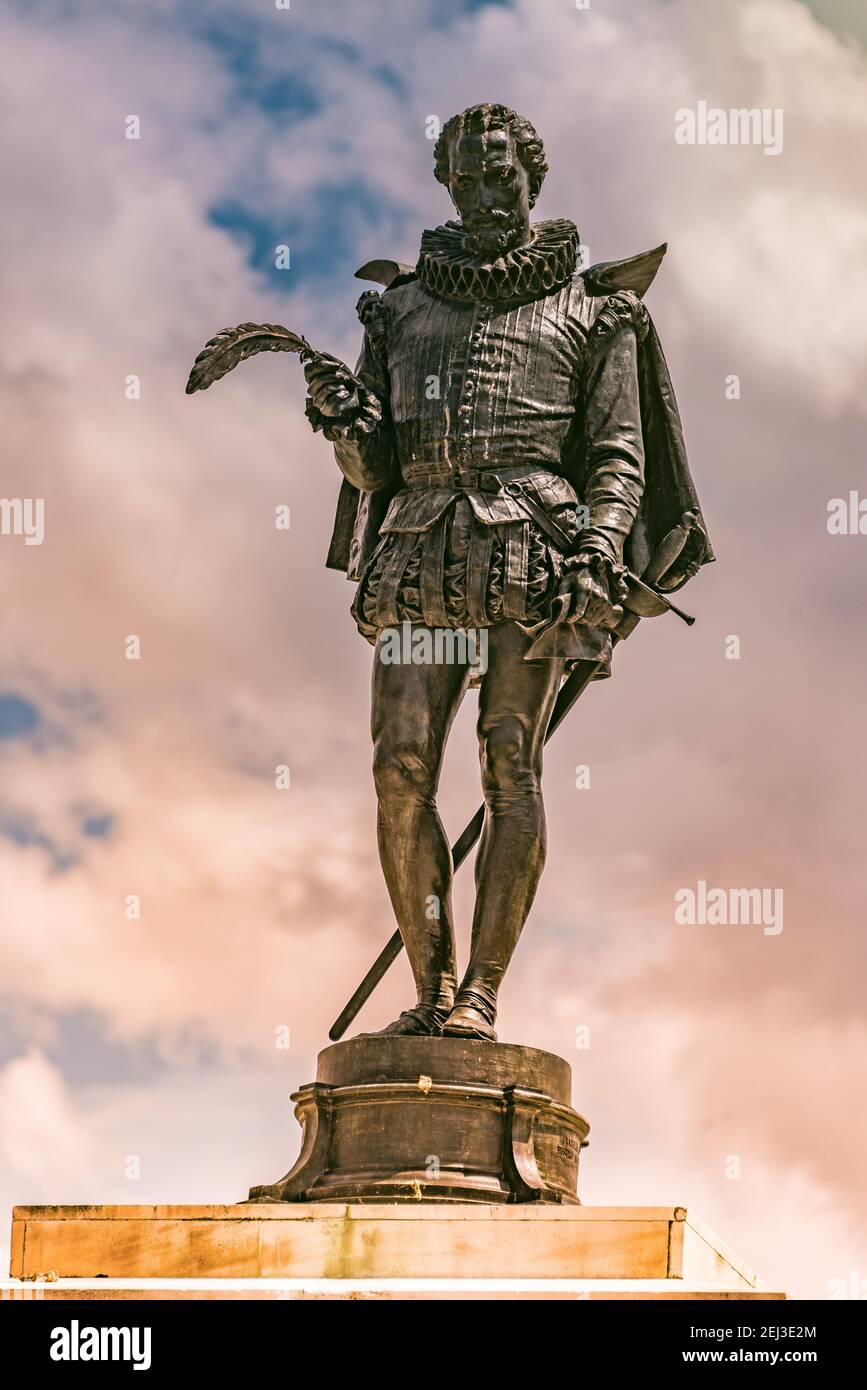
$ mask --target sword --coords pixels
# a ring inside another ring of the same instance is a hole
[[[677,610],[653,588],[671,567],[685,546],[691,530],[699,524],[696,515],[687,511],[678,524],[661,540],[644,572],[642,580],[630,575],[631,580],[664,605],[653,610],[660,613],[670,608],[691,624],[695,620]],[[329,1030],[330,1041],[339,1041],[400,953],[404,945],[399,928],[393,934]],[[604,662],[596,660],[579,660],[560,689],[545,735],[546,744],[593,679]],[[484,824],[485,808],[484,803],[477,811],[451,849],[454,870],[458,869],[478,841]],[[617,636],[622,640],[634,629],[642,615],[631,608],[625,616],[627,623],[621,622]]]
[[[246,322],[215,334],[196,358],[186,386],[187,395],[206,389],[248,358],[267,350],[297,353],[302,363],[326,357],[311,346],[307,339],[281,325]],[[641,579],[627,571],[625,575],[627,593],[621,604],[625,611],[613,634],[615,640],[624,640],[642,618],[672,611],[690,625],[696,620],[678,608],[655,587],[674,563],[685,546],[691,530],[702,525],[695,513],[685,512],[680,521],[660,542]],[[556,626],[557,606],[550,617],[527,632],[537,636],[529,656],[561,654],[576,662],[558,694],[545,736],[546,744],[604,663],[588,655],[574,624]],[[395,931],[329,1031],[329,1039],[338,1042],[404,947],[399,929]],[[507,483],[504,489],[527,516],[536,521],[561,549],[567,550],[572,540],[519,484]],[[485,808],[482,804],[451,849],[454,870],[462,864],[478,841],[484,824]],[[338,363],[351,381],[349,369]]]

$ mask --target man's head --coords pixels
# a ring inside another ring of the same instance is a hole
[[[434,150],[436,178],[447,187],[468,236],[481,255],[492,258],[529,241],[530,211],[536,201],[547,167],[542,143],[530,122],[500,104],[476,105],[451,118],[444,126]]]

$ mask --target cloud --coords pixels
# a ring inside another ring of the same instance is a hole
[[[618,656],[615,679],[589,692],[549,750],[546,772],[550,835],[548,871],[504,995],[502,1034],[571,1056],[594,1136],[585,1171],[593,1200],[688,1201],[737,1249],[798,1291],[855,1264],[865,1222],[850,1102],[863,1061],[860,716],[866,693],[857,635],[865,568],[859,538],[827,536],[826,500],[861,485],[866,306],[863,169],[865,56],[791,0],[659,4],[442,6],[393,0],[265,11],[260,5],[100,3],[6,7],[0,107],[17,130],[0,238],[7,306],[0,369],[5,449],[3,495],[45,498],[45,543],[0,536],[0,578],[5,594],[1,726],[5,810],[19,831],[0,843],[0,953],[4,975],[34,1033],[2,1075],[2,1096],[32,1095],[33,1114],[7,1154],[17,1195],[52,1115],[68,1134],[80,1190],[93,1193],[127,1142],[107,1119],[109,1104],[133,1118],[195,1094],[189,1058],[213,1058],[215,1114],[230,1092],[273,1105],[274,1028],[287,1023],[298,1040],[298,1084],[340,1007],[392,928],[376,863],[367,724],[370,653],[349,620],[350,586],[322,565],[339,480],[327,446],[307,431],[298,363],[263,357],[197,398],[182,394],[192,357],[217,328],[247,319],[279,320],[348,358],[357,346],[355,267],[373,255],[413,260],[420,230],[450,215],[424,124],[480,99],[505,100],[533,117],[551,163],[539,216],[575,216],[595,260],[631,254],[668,238],[671,249],[649,298],[671,362],[697,478],[721,559],[683,597],[698,625],[646,624]],[[39,1031],[74,1010],[91,1011],[120,1050],[159,1056],[170,1075],[84,1090],[41,1053]],[[674,925],[673,892],[698,880],[785,888],[787,927],[780,938]],[[675,111],[698,103],[784,107],[784,152],[676,145]],[[443,816],[456,834],[479,800],[471,701],[455,727],[443,788]],[[239,1171],[214,1157],[208,1180],[163,1136],[162,1200],[238,1188]],[[409,1001],[404,961],[360,1021],[375,1027]],[[720,1153],[743,1152],[743,1181],[720,1178]],[[808,1199],[817,1213],[801,1251],[791,1242]],[[268,248],[290,238],[292,270],[277,273]],[[37,1183],[46,1200],[64,1200],[54,1169]],[[469,881],[457,891],[463,950],[470,903]],[[574,1051],[576,1025],[592,1025],[591,1053]],[[576,764],[591,765],[591,790],[575,789]],[[823,1122],[803,1124],[805,1087]],[[75,857],[61,876],[45,846]],[[741,660],[724,659],[729,634],[741,637]],[[291,507],[290,531],[273,526],[279,505]],[[275,789],[280,764],[291,766],[291,790]],[[140,117],[141,139],[124,138],[128,115]],[[740,377],[740,400],[725,398],[728,374]]]
[[[19,1179],[32,1180],[34,1174],[45,1192],[70,1168],[83,1168],[90,1156],[90,1145],[87,1133],[75,1112],[75,1106],[67,1092],[61,1073],[36,1049],[31,1049],[7,1065],[0,1073],[0,1144],[5,1159]]]

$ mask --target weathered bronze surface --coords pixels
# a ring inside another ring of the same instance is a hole
[[[392,1036],[359,1038],[335,1045],[320,1053],[316,1080],[293,1096],[304,1136],[299,1160],[279,1183],[251,1189],[251,1201],[388,1201],[576,1202],[579,1155],[590,1126],[571,1107],[571,1073],[567,1063],[549,1053],[530,1048],[458,1039]]]
[[[307,363],[308,415],[332,442],[344,480],[329,560],[359,582],[352,609],[359,629],[375,646],[372,718],[381,861],[398,924],[415,976],[417,1000],[387,1031],[493,1039],[498,991],[533,900],[546,855],[541,790],[542,748],[559,687],[574,662],[594,662],[597,676],[608,675],[613,643],[629,634],[641,615],[662,611],[658,591],[679,588],[711,554],[686,460],[676,403],[658,339],[642,302],[666,248],[579,273],[577,228],[568,220],[531,224],[530,215],[547,168],[541,142],[530,123],[502,106],[479,106],[448,121],[435,148],[436,177],[448,188],[461,220],[424,234],[416,269],[379,261],[362,269],[387,283],[385,292],[362,295],[363,348],[355,373],[322,356]],[[386,638],[404,623],[417,630],[484,630],[488,661],[479,681],[478,735],[486,811],[476,866],[477,889],[469,965],[458,981],[451,903],[452,859],[435,803],[447,733],[472,677],[467,665],[387,660]]]
[[[424,233],[416,266],[374,259],[356,273],[385,287],[362,295],[357,308],[365,335],[355,371],[280,325],[244,324],[216,335],[196,361],[187,390],[199,391],[259,350],[295,352],[304,364],[309,422],[331,442],[343,478],[328,561],[356,582],[351,614],[374,648],[372,714],[379,854],[398,929],[330,1032],[339,1039],[403,945],[415,979],[416,1000],[381,1033],[322,1053],[319,1078],[296,1097],[306,1137],[300,1161],[282,1183],[255,1191],[260,1199],[428,1193],[426,1154],[437,1157],[436,1197],[528,1200],[575,1191],[569,1135],[585,1132],[562,1089],[563,1072],[527,1049],[501,1049],[495,1030],[498,992],[534,898],[547,851],[541,784],[543,744],[588,681],[609,675],[613,649],[642,619],[675,609],[669,597],[713,557],[688,467],[676,401],[660,343],[643,301],[667,247],[581,270],[577,229],[570,220],[530,222],[547,168],[542,142],[529,122],[504,106],[482,104],[446,122],[435,148],[435,177],[447,188],[460,219]],[[451,849],[435,801],[445,747],[457,711],[470,685],[479,689],[478,737],[484,806]],[[454,868],[480,837],[470,955],[465,971],[458,973],[451,893]]]

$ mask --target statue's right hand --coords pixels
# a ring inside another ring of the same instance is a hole
[[[338,359],[324,354],[317,354],[304,368],[310,400],[321,414],[328,417],[337,417],[355,410],[359,407],[361,385],[347,366]]]

